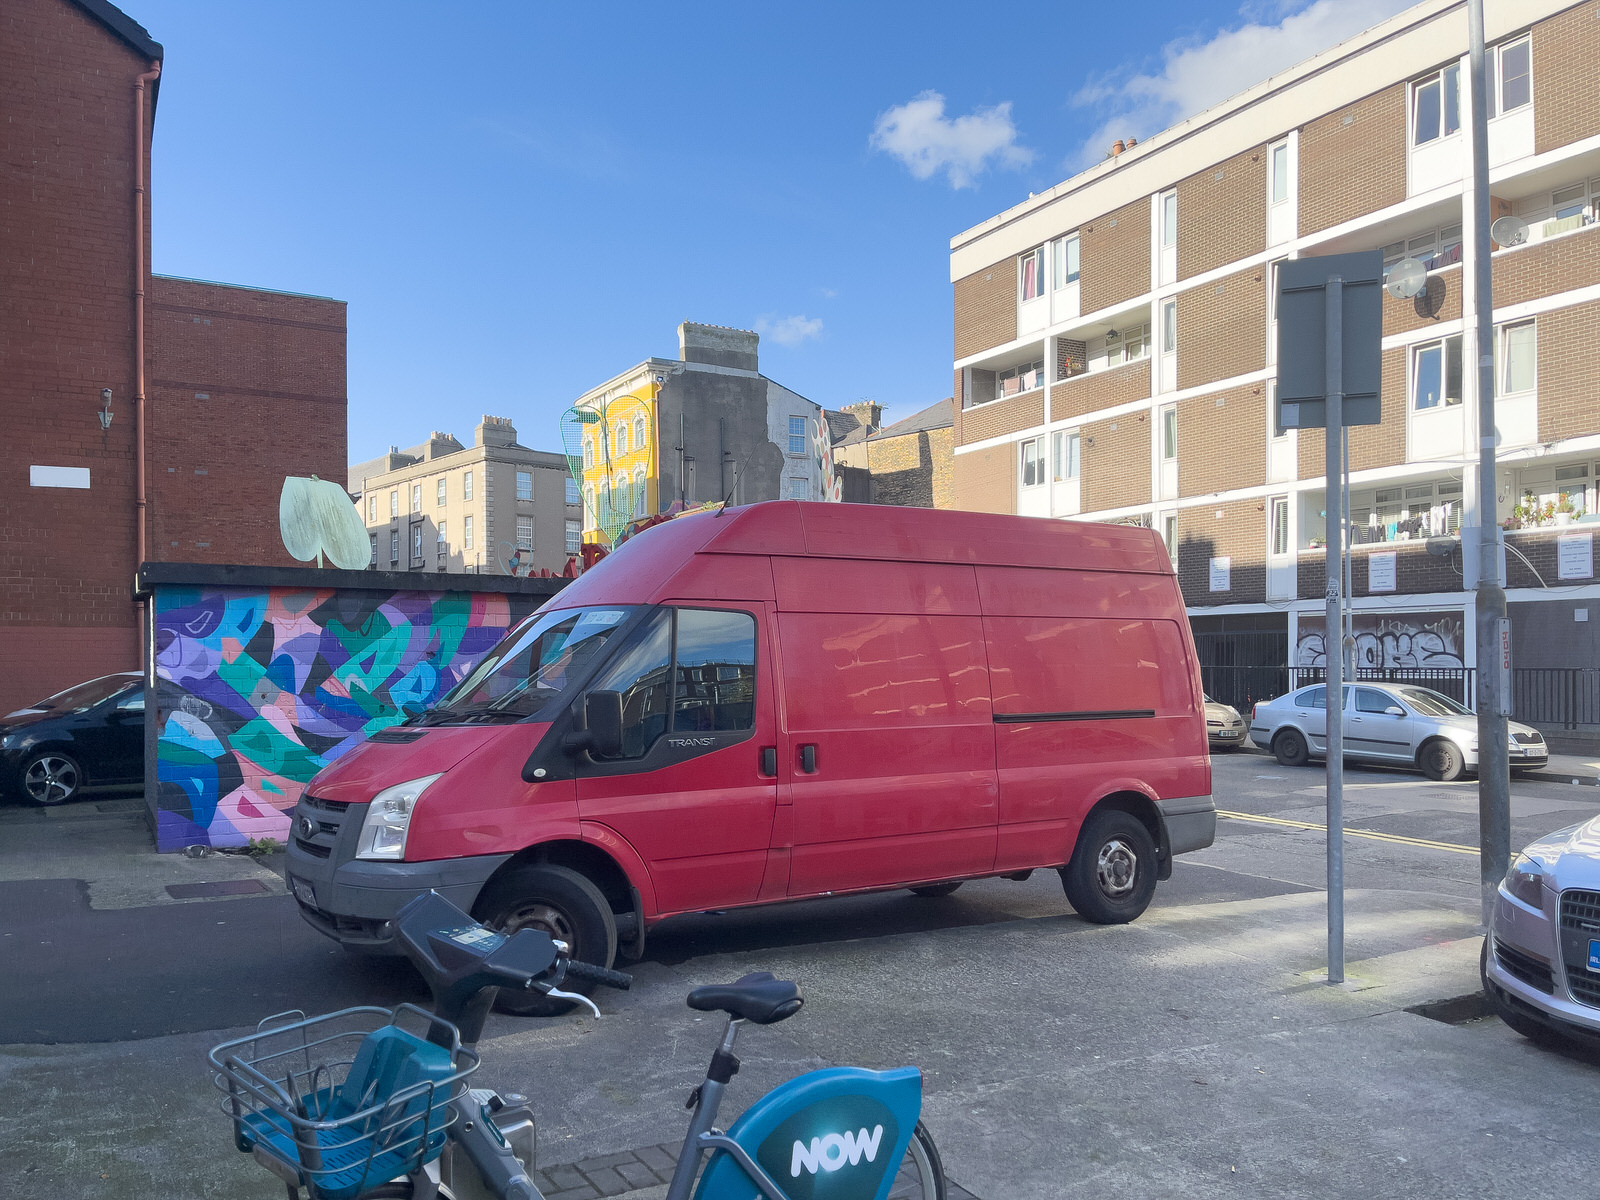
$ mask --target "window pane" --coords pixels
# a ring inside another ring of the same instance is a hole
[[[1443,101],[1443,131],[1446,135],[1454,133],[1460,128],[1459,113],[1459,66],[1453,66],[1446,69],[1443,73],[1444,94]]]
[[[755,689],[755,621],[748,613],[719,612],[685,609],[678,612],[673,729],[676,733],[744,730],[753,728]]]
[[[1440,346],[1434,345],[1418,351],[1415,359],[1413,400],[1414,406],[1418,411],[1435,408],[1440,404],[1442,384],[1442,350]]]
[[[444,477],[440,477],[437,482],[436,491],[436,503],[440,505],[447,503],[447,479]]]
[[[565,481],[565,502],[569,504],[579,503],[581,498],[578,482],[569,476]]]
[[[1485,87],[1487,99],[1486,108],[1486,118],[1492,118],[1497,115],[1497,91],[1496,68],[1498,53],[1492,48],[1486,52],[1484,57],[1485,73]]]
[[[1022,443],[1022,485],[1027,488],[1042,482],[1042,465],[1040,461],[1040,444],[1036,438]]]
[[[614,665],[595,681],[593,690],[622,692],[623,721],[621,758],[641,757],[666,730],[669,699],[669,675],[671,632],[671,613],[663,612],[656,617],[642,639],[625,652]]]
[[[1176,348],[1176,300],[1166,302],[1163,306],[1163,352],[1173,352]]]
[[[1070,280],[1076,280],[1080,273],[1080,241],[1078,236],[1074,235],[1067,240],[1068,271]]]
[[[581,548],[581,521],[569,520],[565,522],[565,551],[570,554],[579,552]]]
[[[1445,376],[1444,397],[1447,405],[1459,405],[1462,401],[1462,338],[1457,336],[1445,340]]]
[[[1162,457],[1169,460],[1176,457],[1177,428],[1175,407],[1169,407],[1163,410],[1162,419]]]
[[[1440,85],[1437,77],[1417,87],[1414,93],[1414,144],[1421,145],[1436,139],[1440,136]]]
[[[531,472],[518,471],[517,476],[517,500],[533,500],[533,488]]]
[[[472,471],[466,471],[463,477],[463,498],[470,501],[473,497],[473,491],[474,479]]]
[[[474,538],[473,517],[469,515],[464,518],[463,531],[463,545],[465,549],[470,549],[474,548]]]
[[[1533,390],[1535,381],[1535,324],[1531,321],[1504,328],[1503,333],[1504,346],[1503,363],[1503,393],[1514,394]]]
[[[1530,41],[1524,40],[1502,50],[1500,57],[1502,78],[1501,87],[1501,111],[1507,111],[1529,103],[1531,99],[1531,66]]]
[[[1288,501],[1286,497],[1276,497],[1271,502],[1270,524],[1271,552],[1275,555],[1283,555],[1288,552],[1289,544],[1288,517]]]
[[[1177,217],[1177,199],[1175,191],[1164,194],[1162,201],[1163,206],[1162,219],[1162,246],[1174,246],[1176,242],[1177,231],[1176,227]]]
[[[1273,203],[1284,202],[1288,196],[1288,172],[1289,160],[1287,144],[1280,144],[1272,148],[1272,182],[1271,199]]]
[[[1021,291],[1023,300],[1033,300],[1041,294],[1042,248],[1027,254],[1022,260]]]

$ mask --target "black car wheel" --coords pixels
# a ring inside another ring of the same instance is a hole
[[[567,944],[572,958],[603,967],[611,967],[617,951],[617,933],[614,918],[605,896],[587,877],[572,869],[556,865],[542,864],[520,867],[486,889],[473,914],[486,925],[508,934],[523,928],[535,928]],[[536,990],[516,991],[500,989],[494,1007],[502,1013],[531,1016],[557,1016],[574,1008],[573,1002],[549,998]],[[588,995],[594,985],[586,981],[568,980],[561,990]]]
[[[1287,729],[1277,735],[1272,742],[1272,749],[1278,763],[1282,765],[1297,767],[1305,765],[1309,758],[1308,746],[1303,736],[1297,730]]]
[[[1139,819],[1121,810],[1101,810],[1086,821],[1068,865],[1059,870],[1067,900],[1079,915],[1096,924],[1121,924],[1134,920],[1148,908],[1156,886],[1156,847],[1149,831]]]
[[[1418,765],[1424,774],[1433,780],[1448,782],[1458,780],[1464,772],[1464,758],[1460,750],[1452,743],[1441,738],[1424,744],[1418,755]]]
[[[39,806],[53,806],[68,802],[78,797],[85,779],[78,763],[71,757],[58,751],[47,751],[33,755],[23,765],[21,775],[23,794],[29,802]]]

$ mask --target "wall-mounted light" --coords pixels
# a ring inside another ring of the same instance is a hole
[[[1105,335],[1107,340],[1115,340],[1119,338],[1119,332],[1114,328],[1108,328]]]
[[[101,405],[97,415],[103,431],[109,430],[113,420],[113,413],[111,408],[113,395],[112,388],[102,388],[100,395]]]

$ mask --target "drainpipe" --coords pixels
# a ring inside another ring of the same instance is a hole
[[[135,270],[134,286],[135,450],[137,540],[137,560],[141,565],[147,558],[146,514],[147,506],[145,449],[145,284],[147,273],[147,249],[145,237],[145,214],[146,210],[145,101],[147,85],[157,79],[161,72],[160,62],[153,62],[149,71],[137,77],[134,83],[134,228]]]

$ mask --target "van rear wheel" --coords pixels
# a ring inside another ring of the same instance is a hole
[[[1075,911],[1089,921],[1101,924],[1130,923],[1145,911],[1153,897],[1156,881],[1156,848],[1148,829],[1133,814],[1108,808],[1092,815],[1082,830],[1068,866],[1060,869],[1065,895]]]
[[[536,928],[569,945],[571,958],[609,968],[615,960],[617,945],[616,921],[603,894],[587,877],[572,869],[554,865],[540,864],[517,868],[487,888],[474,909],[474,915],[486,925],[508,934],[523,928]],[[571,1010],[574,1002],[553,999],[533,990],[499,990],[494,1009],[504,1013],[529,1016],[556,1016]],[[562,989],[589,994],[594,984],[569,979]]]

